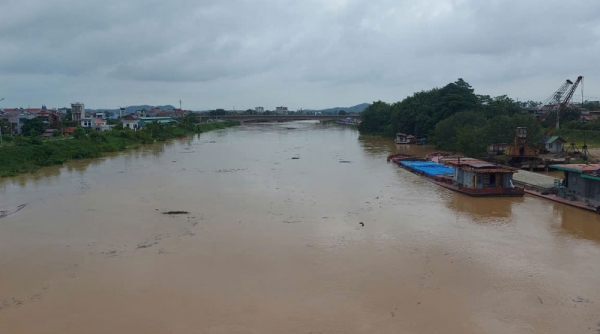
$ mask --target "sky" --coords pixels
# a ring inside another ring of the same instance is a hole
[[[600,100],[600,0],[514,0],[188,0],[0,0],[0,100],[0,108],[29,107],[62,107],[78,101],[93,109],[145,104],[178,106],[181,99],[184,110],[205,110],[218,108],[243,110],[260,106],[272,111],[277,106],[286,106],[292,110],[350,106],[376,101],[397,102],[416,92],[442,86],[461,78],[471,84],[476,93],[494,96],[505,94],[519,100],[545,100],[568,79],[584,76],[583,100]],[[573,100],[580,101],[583,93],[578,89]]]

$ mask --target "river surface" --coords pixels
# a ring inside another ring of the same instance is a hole
[[[442,188],[385,161],[388,154],[399,151],[425,155],[428,147],[397,147],[388,139],[359,136],[355,129],[304,122],[291,123],[243,126],[209,133],[179,141],[149,146],[90,161],[73,161],[60,167],[46,168],[34,174],[0,180],[0,210],[28,203],[23,209],[0,220],[0,333],[145,333],[598,333],[600,329],[600,215],[533,197],[488,199],[471,198]],[[162,214],[174,210],[190,211],[181,215]]]

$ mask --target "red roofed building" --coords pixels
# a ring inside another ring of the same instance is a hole
[[[64,129],[63,130],[63,134],[67,135],[71,135],[76,129],[76,127],[69,127]]]
[[[179,118],[185,116],[186,113],[187,115],[187,111],[180,109],[174,109],[173,112],[175,118]]]

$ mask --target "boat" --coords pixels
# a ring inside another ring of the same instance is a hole
[[[410,155],[399,153],[401,154],[396,154],[388,155],[387,160],[389,162],[393,162],[397,164],[399,161],[408,160],[419,160],[424,161],[425,159],[415,157],[414,155]]]
[[[388,160],[442,187],[467,195],[475,197],[518,197],[523,196],[525,192],[523,188],[514,186],[512,179],[513,174],[517,172],[517,169],[501,165],[493,164],[480,160],[462,157],[451,157],[451,155],[445,155],[439,154],[431,157],[437,157],[439,161],[432,161],[435,159],[425,159],[407,156],[408,155],[396,155],[388,156]]]
[[[592,211],[600,214],[600,184],[600,163],[592,164],[577,164],[551,165],[550,168],[564,172],[564,179],[555,179],[553,189],[542,191],[534,188],[525,190],[527,193],[557,202]]]
[[[415,136],[406,134],[404,133],[397,133],[396,136],[395,143],[398,144],[413,144],[417,142],[417,138]]]

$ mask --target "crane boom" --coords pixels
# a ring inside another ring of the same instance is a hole
[[[556,124],[555,126],[551,126],[547,129],[546,134],[546,135],[550,135],[552,131],[554,128],[559,129],[560,123],[560,115],[565,111],[573,96],[576,89],[583,78],[583,76],[579,76],[575,82],[571,87],[567,93],[565,99],[561,102],[557,111],[556,118]]]
[[[545,101],[539,106],[538,111],[544,114],[544,119],[547,114],[560,104],[563,96],[568,89],[573,83],[571,80],[567,79],[563,85],[556,91]]]

